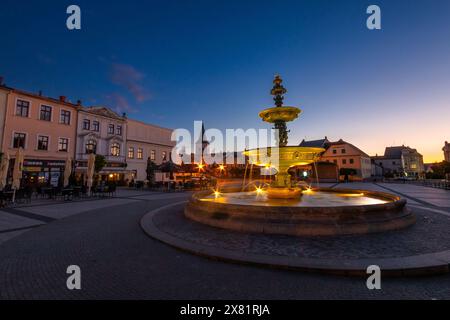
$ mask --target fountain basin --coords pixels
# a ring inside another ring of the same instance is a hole
[[[363,234],[389,231],[405,228],[415,223],[415,217],[411,211],[405,207],[406,200],[394,195],[382,192],[358,190],[319,188],[303,194],[302,199],[269,199],[263,195],[256,195],[250,192],[241,192],[237,189],[230,189],[218,196],[209,191],[198,192],[193,195],[185,208],[184,215],[195,221],[211,226],[243,232],[303,236],[329,236]]]

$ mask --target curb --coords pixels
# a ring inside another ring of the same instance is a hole
[[[226,249],[212,247],[189,242],[164,232],[157,228],[152,219],[158,214],[163,211],[187,202],[188,201],[181,201],[164,206],[153,210],[147,213],[141,218],[140,225],[144,232],[150,237],[175,248],[183,251],[210,259],[232,263],[257,266],[270,268],[301,271],[303,272],[362,277],[367,277],[367,267],[371,265],[376,265],[380,267],[383,276],[393,277],[424,276],[449,273],[450,257],[450,250],[433,253],[397,258],[367,259],[327,259],[307,258],[280,256],[272,256],[242,252]]]

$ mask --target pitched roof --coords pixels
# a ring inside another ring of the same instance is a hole
[[[304,138],[302,141],[299,145],[301,147],[318,147],[322,148],[326,146],[330,141],[329,141],[326,136],[324,139],[314,140],[306,141]]]
[[[386,147],[384,155],[384,158],[391,159],[400,159],[402,155],[403,152],[405,151],[413,153],[418,153],[417,150],[403,145],[401,146]]]
[[[339,145],[347,144],[355,149],[361,154],[365,156],[370,158],[370,156],[366,153],[354,145],[350,143],[345,141],[342,139],[339,140],[334,142],[331,142],[327,143],[328,146]]]

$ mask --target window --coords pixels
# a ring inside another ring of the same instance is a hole
[[[162,160],[165,161],[167,160],[167,153],[168,152],[164,151],[162,153]]]
[[[21,100],[17,100],[16,111],[16,115],[19,116],[24,117],[28,117],[29,115],[29,109],[30,103],[27,101]]]
[[[48,121],[52,121],[51,120],[52,107],[49,106],[41,105],[40,114],[40,120]]]
[[[337,164],[337,160],[335,160],[337,159],[333,160],[334,164]]]
[[[116,135],[122,135],[122,126],[119,126],[119,124],[116,128]]]
[[[113,124],[109,124],[108,129],[108,134],[114,134],[114,125]]]
[[[133,159],[134,159],[134,147],[129,147],[128,150],[128,158]]]
[[[336,151],[338,150],[334,149],[332,150],[333,154],[336,154],[338,152]]]
[[[95,140],[91,139],[86,143],[86,153],[89,154],[93,153],[94,155],[96,152],[97,142]]]
[[[346,159],[342,159],[342,163],[343,165],[347,164],[347,160]]]
[[[349,160],[350,164],[354,164],[354,159],[352,158]]]
[[[142,148],[138,148],[137,153],[137,159],[143,159],[143,150]]]
[[[98,121],[93,121],[92,125],[93,129],[93,131],[98,132],[100,131],[100,126]]]
[[[156,152],[155,150],[151,150],[150,155],[150,159],[151,161],[155,161],[156,159]]]
[[[61,110],[60,117],[60,123],[68,125],[70,125],[71,116],[71,112],[66,110]]]
[[[67,138],[59,138],[58,145],[58,151],[63,152],[68,152],[68,147],[69,139]]]
[[[417,169],[417,164],[413,163],[415,164],[411,164],[411,167],[410,165],[411,169]]]
[[[84,119],[83,122],[83,129],[86,130],[90,130],[90,120],[86,119]]]
[[[346,149],[341,149],[341,153],[344,154],[346,153]]]
[[[49,137],[47,136],[38,136],[38,142],[37,149],[40,150],[47,151],[48,149]]]
[[[26,134],[24,133],[14,133],[13,142],[13,148],[25,148],[26,136]]]
[[[119,143],[112,143],[111,145],[110,152],[112,156],[116,156],[116,157],[120,156],[120,147]]]

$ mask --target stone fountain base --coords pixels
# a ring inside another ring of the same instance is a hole
[[[193,220],[210,226],[242,232],[302,236],[331,236],[365,234],[383,232],[405,228],[415,223],[415,215],[405,207],[406,200],[391,194],[373,191],[320,188],[319,191],[349,193],[363,193],[369,196],[384,199],[390,202],[380,204],[353,206],[318,207],[273,206],[255,205],[242,205],[226,203],[202,201],[201,199],[209,195],[210,191],[199,192],[193,195],[184,210],[185,216]]]

